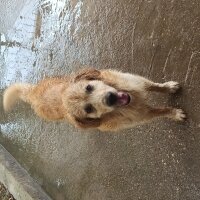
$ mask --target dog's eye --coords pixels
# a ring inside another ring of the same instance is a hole
[[[94,108],[91,104],[87,104],[84,109],[86,113],[90,114],[90,113],[94,112]]]
[[[87,93],[91,93],[94,89],[95,88],[91,85],[87,85],[86,87],[86,91]]]

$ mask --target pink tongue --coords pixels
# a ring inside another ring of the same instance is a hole
[[[129,95],[127,93],[119,92],[117,94],[118,98],[117,101],[118,105],[125,105],[129,103]]]

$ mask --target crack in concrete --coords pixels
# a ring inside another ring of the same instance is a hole
[[[191,63],[192,61],[194,56],[198,54],[200,54],[200,52],[196,51],[195,52],[191,52],[193,53],[191,54],[189,62],[187,67],[187,71],[185,76],[184,83],[185,85],[188,81],[189,77],[192,71],[193,74],[195,70],[194,71],[195,67],[193,70],[193,66],[192,68]],[[192,74],[191,79],[193,76]]]
[[[156,53],[157,53],[157,49],[156,48],[151,58],[151,60],[150,64],[148,77],[150,77],[151,73],[151,72],[153,69],[153,64]]]
[[[197,66],[195,66],[191,75],[190,81],[189,85],[192,85],[192,81],[195,73],[197,69]]]
[[[164,75],[164,79],[166,76],[165,74],[166,70],[166,69],[168,62],[170,56],[172,51],[172,48],[171,48],[168,53],[166,58],[164,66],[162,71]]]
[[[134,41],[135,31],[137,24],[138,23],[134,23],[133,29],[132,32],[132,43],[131,52],[132,54],[131,63],[133,67],[133,62],[134,48]]]

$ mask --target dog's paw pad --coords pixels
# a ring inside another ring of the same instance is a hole
[[[165,85],[165,86],[169,88],[170,93],[175,93],[179,88],[180,90],[180,84],[178,82],[172,81],[168,81],[170,82],[166,82]]]
[[[186,119],[186,115],[182,109],[175,109],[175,112],[174,119],[178,121],[184,121]]]

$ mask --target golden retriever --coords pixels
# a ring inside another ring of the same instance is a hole
[[[171,81],[163,83],[155,83],[140,76],[113,70],[97,70],[92,68],[89,68],[78,71],[80,72],[64,77],[48,78],[43,80],[36,85],[18,83],[12,85],[5,90],[3,102],[5,111],[9,111],[15,104],[18,99],[20,99],[30,104],[37,114],[41,117],[48,120],[67,120],[74,125],[81,128],[96,128],[102,131],[116,131],[132,127],[159,117],[165,117],[180,121],[184,120],[186,117],[182,110],[170,107],[158,108],[154,108],[147,104],[146,97],[149,91],[150,92],[174,93],[179,89],[179,85],[177,82]]]

